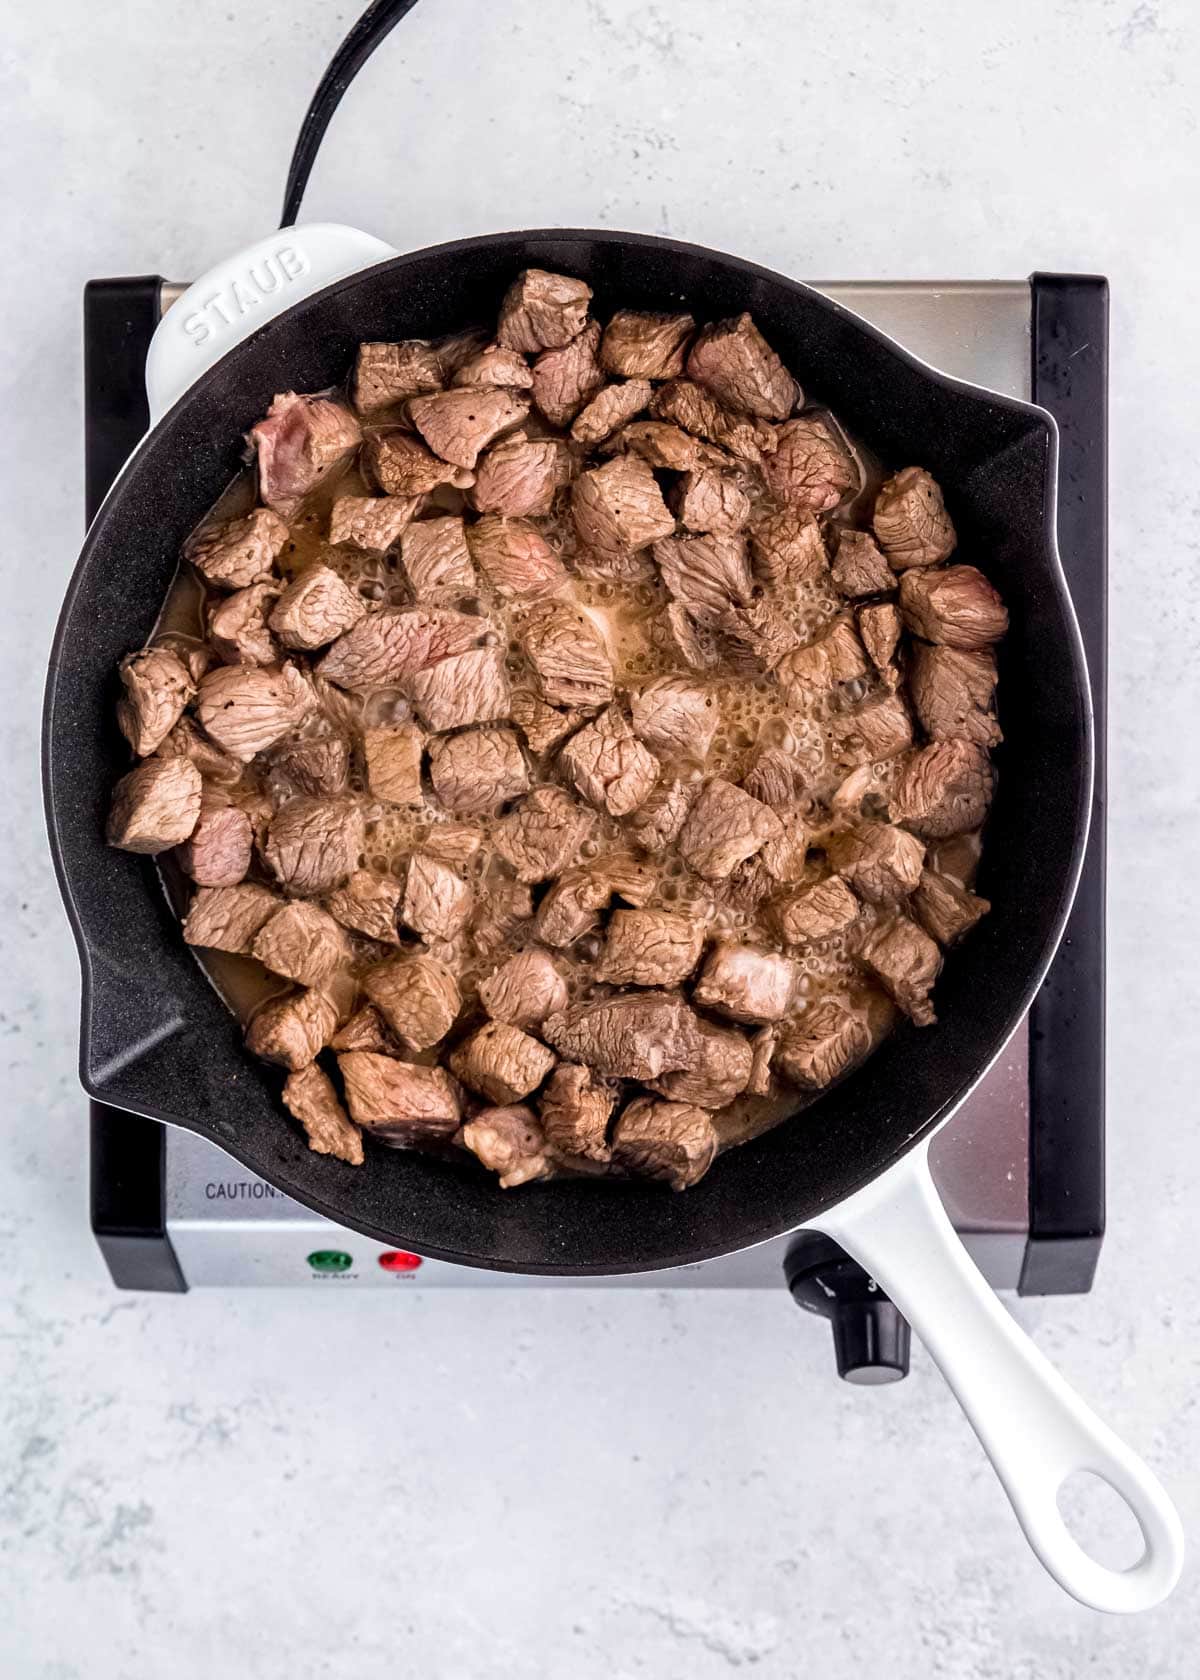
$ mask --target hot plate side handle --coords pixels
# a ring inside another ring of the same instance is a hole
[[[1084,1403],[1015,1323],[972,1263],[943,1208],[928,1167],[927,1143],[921,1144],[866,1187],[812,1222],[837,1242],[875,1278],[911,1324],[953,1390],[995,1468],[1030,1545],[1052,1577],[1078,1601],[1096,1610],[1125,1613],[1148,1609],[1165,1599],[1178,1581],[1185,1541],[1177,1512],[1155,1475]],[[1080,1470],[1092,1472],[1110,1485],[1136,1516],[1145,1543],[1141,1558],[1127,1570],[1110,1569],[1091,1558],[1070,1534],[1056,1499],[1065,1478]]]
[[[151,425],[155,425],[195,381],[226,354],[265,323],[308,296],[341,279],[396,256],[398,251],[380,239],[350,227],[329,223],[312,223],[275,232],[215,265],[191,285],[167,311],[156,330],[147,355],[146,383]]]

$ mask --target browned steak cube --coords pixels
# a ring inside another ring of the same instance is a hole
[[[862,607],[858,610],[857,619],[859,634],[872,662],[880,673],[888,673],[902,633],[902,623],[898,609],[894,603],[886,602]]]
[[[627,378],[666,380],[677,378],[684,372],[687,347],[695,331],[695,322],[690,315],[622,309],[614,313],[605,329],[600,352],[601,362],[606,371]]]
[[[525,354],[533,354],[543,349],[565,346],[584,329],[587,317],[587,306],[593,292],[583,281],[537,269],[530,269],[522,272],[508,289],[501,306],[497,336],[498,344]]]
[[[249,867],[253,849],[253,829],[249,816],[236,805],[202,805],[200,816],[190,837],[179,849],[178,856],[181,868],[201,887],[226,887],[235,885],[242,881]]]
[[[782,825],[772,810],[733,784],[720,778],[713,778],[706,785],[693,805],[678,841],[679,850],[690,868],[707,880],[726,879],[739,864],[759,851],[769,841],[782,836]]]
[[[184,632],[164,631],[154,637],[153,646],[175,654],[184,665],[193,684],[197,683],[213,663],[211,648],[204,642]]]
[[[439,390],[443,382],[443,369],[439,352],[425,340],[409,340],[395,343],[371,342],[360,344],[357,356],[353,386],[354,405],[360,414],[370,415],[399,403],[410,397]]]
[[[999,594],[976,567],[960,565],[930,570],[915,567],[903,573],[900,586],[900,608],[906,629],[927,641],[962,650],[980,650],[1000,639],[1008,628],[1008,613]]]
[[[614,695],[614,673],[610,654],[594,624],[577,609],[549,602],[530,614],[520,633],[521,646],[531,666],[540,696],[549,705],[589,709],[609,705]]]
[[[114,790],[107,825],[108,845],[135,853],[154,855],[188,840],[200,816],[202,785],[200,772],[188,757],[177,756],[166,758],[150,758],[118,781]]]
[[[501,1022],[489,1021],[460,1045],[451,1055],[450,1066],[463,1083],[495,1103],[516,1103],[537,1089],[557,1060],[553,1052],[520,1029]]]
[[[417,600],[460,597],[475,593],[477,581],[471,561],[463,519],[455,515],[419,521],[409,526],[401,539],[401,556],[404,569]]]
[[[409,860],[401,915],[404,923],[427,940],[450,940],[467,925],[473,906],[473,893],[469,884],[444,861],[418,851]]]
[[[116,707],[116,719],[124,737],[140,759],[156,752],[183,714],[183,709],[195,693],[192,674],[180,657],[164,647],[150,647],[121,661],[121,682],[125,690]]]
[[[717,1139],[710,1114],[691,1104],[638,1097],[625,1108],[618,1119],[613,1136],[613,1155],[618,1164],[634,1174],[664,1180],[675,1190],[683,1190],[696,1183],[708,1169],[716,1155]]]
[[[543,1025],[543,1035],[565,1059],[586,1064],[603,1077],[649,1080],[685,1064],[692,1052],[695,1017],[679,994],[656,991],[624,993],[575,1007],[560,1015],[549,1017]]]
[[[381,555],[393,547],[411,521],[421,503],[418,497],[378,496],[343,496],[334,501],[330,516],[329,539],[332,544],[350,547],[366,553]]]
[[[510,950],[528,931],[528,924],[534,912],[529,886],[502,878],[491,878],[478,896],[470,930],[472,944],[480,957],[490,957],[501,951]]]
[[[617,1088],[597,1077],[592,1069],[578,1064],[559,1064],[550,1076],[541,1099],[541,1118],[547,1141],[557,1153],[600,1162],[609,1161],[611,1152],[606,1142],[607,1124],[617,1097]]]
[[[775,1066],[788,1081],[802,1090],[819,1090],[830,1084],[866,1056],[870,1048],[870,1033],[865,1020],[834,999],[811,1004],[797,1024],[784,1032],[775,1055]]]
[[[867,675],[870,667],[853,621],[845,617],[836,619],[819,639],[786,655],[778,664],[776,674],[790,703],[801,705],[813,695]]]
[[[913,647],[910,674],[910,687],[919,722],[933,741],[959,739],[987,747],[996,745],[1003,738],[993,710],[997,675],[996,658],[990,648],[968,650],[918,643]]]
[[[604,375],[597,360],[600,332],[598,325],[591,323],[563,347],[548,349],[538,356],[533,368],[532,395],[535,405],[551,425],[566,428],[581,408],[604,385]]]
[[[557,876],[578,857],[581,846],[592,830],[595,820],[591,812],[582,807],[563,789],[546,786],[536,788],[512,811],[502,818],[493,831],[493,841],[498,854],[511,866],[519,882],[534,884]]]
[[[856,922],[860,913],[859,900],[839,876],[832,877],[775,900],[771,908],[773,921],[782,940],[789,945],[804,946],[840,935]]]
[[[364,1157],[360,1130],[348,1119],[328,1075],[314,1062],[288,1075],[283,1088],[283,1102],[304,1128],[311,1149],[316,1153],[333,1155],[349,1164],[361,1165]]]
[[[426,667],[408,680],[407,692],[419,716],[431,731],[443,731],[508,717],[510,697],[504,648],[484,647],[453,656]]]
[[[436,739],[430,745],[430,778],[437,798],[445,808],[459,815],[496,814],[502,806],[527,791],[529,784],[528,770],[515,733],[507,728],[483,727]]]
[[[196,690],[191,674],[181,659],[168,648],[153,647],[129,656],[120,663],[120,676],[125,692],[117,707],[117,722],[137,756],[146,756],[156,751],[176,724]]]
[[[480,454],[497,436],[523,422],[529,411],[528,402],[509,391],[493,387],[455,390],[412,399],[408,406],[411,418],[429,448],[442,459],[463,469],[473,469]]]
[[[208,619],[209,642],[222,662],[231,665],[265,666],[275,664],[280,657],[279,650],[268,627],[267,618],[284,588],[280,583],[254,584],[223,597],[210,608]]]
[[[885,482],[877,494],[873,517],[874,530],[892,568],[899,572],[909,567],[934,565],[948,558],[956,547],[956,533],[937,483],[924,469],[909,466]]]
[[[605,386],[582,408],[573,421],[570,434],[573,441],[590,448],[603,442],[647,407],[653,389],[646,379],[632,379]]]
[[[542,517],[551,513],[558,490],[571,481],[575,462],[567,445],[556,439],[528,439],[522,431],[495,444],[480,461],[469,500],[479,512],[512,517]]]
[[[750,1077],[747,1083],[745,1095],[761,1097],[770,1095],[772,1091],[771,1065],[780,1039],[780,1029],[773,1025],[762,1028],[751,1040],[752,1065]]]
[[[568,996],[566,982],[552,957],[542,949],[534,948],[512,956],[479,985],[480,1001],[492,1019],[526,1030],[536,1029],[549,1015],[561,1012],[567,1006]]]
[[[214,525],[204,525],[184,544],[184,556],[213,587],[234,590],[273,579],[275,562],[290,537],[286,520],[268,508],[256,508],[248,515]]]
[[[459,1096],[454,1083],[442,1068],[418,1065],[368,1051],[350,1051],[339,1054],[338,1059],[351,1118],[374,1137],[387,1144],[400,1147],[450,1138],[459,1127],[461,1111]]]
[[[753,1057],[748,1041],[737,1030],[716,1026],[697,1016],[690,1016],[685,1057],[679,1066],[660,1075],[653,1083],[652,1088],[673,1101],[692,1103],[709,1110],[723,1108],[746,1089],[752,1071]]]
[[[452,1026],[461,1006],[461,995],[455,977],[444,964],[428,955],[391,957],[366,973],[362,981],[364,991],[403,1045],[415,1051],[425,1050],[440,1042]]]
[[[492,629],[487,620],[476,616],[437,608],[398,609],[386,608],[370,613],[337,640],[319,662],[317,672],[327,680],[349,690],[401,686],[427,666],[477,646]]]
[[[854,599],[892,591],[896,586],[896,579],[885,557],[871,536],[863,531],[844,529],[839,534],[836,555],[831,568],[834,583],[843,596]]]
[[[768,420],[785,420],[802,395],[796,382],[756,327],[751,316],[745,312],[738,317],[704,327],[686,359],[689,377],[707,387],[729,408]]]
[[[361,1008],[336,1032],[331,1040],[331,1046],[335,1051],[350,1050],[364,1050],[379,1054],[399,1057],[401,1047],[374,1005],[368,1004]]]
[[[311,988],[323,987],[340,968],[348,964],[351,950],[343,930],[331,915],[314,905],[297,901],[284,905],[261,928],[251,945],[251,954],[272,972]]]
[[[251,429],[250,440],[256,450],[260,500],[287,519],[298,511],[305,497],[333,472],[345,465],[362,442],[362,430],[353,412],[331,398],[287,393],[275,397],[266,418]]]
[[[316,895],[340,886],[359,865],[365,837],[363,813],[351,800],[342,798],[324,799],[301,795],[285,803],[272,818],[263,850],[264,859],[280,882],[295,893]]]
[[[421,803],[421,766],[425,743],[424,733],[415,724],[379,725],[363,732],[367,786],[375,797],[397,805],[413,805]]]
[[[773,670],[785,656],[800,647],[801,638],[789,620],[766,598],[757,598],[745,606],[726,611],[716,621],[716,628],[724,640],[727,661],[741,674],[758,675]]]
[[[295,666],[287,664],[281,667],[255,668],[225,667],[209,672],[200,682],[195,715],[203,729],[218,746],[244,764],[294,730],[312,710],[315,702],[311,689]]]
[[[183,924],[183,937],[187,944],[239,954],[247,954],[258,931],[282,906],[284,901],[268,889],[256,884],[244,883],[229,887],[203,888],[194,896]]]
[[[855,828],[830,837],[825,848],[832,866],[866,902],[878,905],[894,904],[914,890],[920,878],[924,856],[924,846],[905,830],[880,822],[866,822]]]
[[[560,590],[568,581],[562,562],[538,529],[526,519],[485,516],[468,528],[467,537],[472,559],[502,598],[534,601]]]
[[[793,805],[807,792],[811,778],[811,770],[806,761],[785,746],[763,737],[757,745],[743,777],[743,786],[752,796],[775,809],[780,809]]]
[[[467,489],[475,482],[473,472],[442,460],[411,434],[401,431],[381,431],[369,436],[363,448],[363,462],[367,475],[385,495],[407,499],[419,498],[445,485],[458,489]]]
[[[702,442],[681,427],[666,421],[652,420],[636,422],[627,426],[608,441],[605,447],[605,453],[618,452],[636,454],[651,467],[680,472],[692,470],[704,466],[728,466],[732,464],[731,458],[715,446]],[[608,393],[601,393],[594,401],[601,404]]]
[[[701,761],[707,756],[719,723],[719,712],[714,696],[708,689],[685,678],[663,677],[647,684],[631,696],[631,713],[634,731],[652,751],[661,756],[679,755]]]
[[[779,501],[791,507],[817,514],[829,512],[859,486],[859,471],[842,438],[829,421],[815,415],[805,415],[779,427],[776,452],[763,464],[768,486]]]
[[[351,874],[344,887],[334,890],[327,899],[329,911],[342,925],[381,942],[399,944],[397,920],[402,895],[401,886],[393,877],[366,870],[356,870]],[[356,1049],[362,1046],[343,1046]]]
[[[680,480],[672,506],[685,527],[695,532],[731,535],[742,530],[749,520],[751,509],[749,498],[735,476],[709,467],[687,471]]]
[[[468,356],[454,371],[451,383],[454,387],[495,386],[513,389],[529,389],[534,381],[532,371],[521,352],[493,343]]]
[[[532,689],[515,689],[512,694],[511,705],[512,720],[524,736],[531,752],[540,757],[558,745],[584,721],[584,714],[578,710],[564,711],[549,705]]]
[[[798,977],[797,965],[784,956],[747,946],[722,942],[710,953],[693,993],[694,1001],[741,1024],[761,1024],[778,1021],[789,1011]]]
[[[571,493],[572,517],[580,545],[601,555],[619,556],[646,546],[675,532],[675,520],[664,502],[660,486],[648,464],[635,455],[619,455],[600,467],[592,468],[575,479]]]
[[[333,795],[347,790],[349,774],[349,743],[342,734],[334,734],[301,739],[279,748],[274,759],[276,769],[291,785],[294,791],[318,795]]]
[[[805,509],[790,507],[776,513],[757,517],[749,525],[747,534],[755,569],[764,582],[775,587],[787,585],[820,585],[828,580],[828,560],[824,540],[815,517]]]
[[[843,770],[892,758],[911,747],[913,740],[913,722],[903,695],[891,692],[871,699],[851,713],[832,721],[832,731],[836,748],[836,764]]]
[[[655,542],[653,553],[664,583],[672,596],[698,623],[713,626],[732,608],[746,606],[752,598],[753,584],[745,541],[741,536],[710,534]]]
[[[702,385],[688,379],[676,378],[658,388],[651,401],[650,412],[656,419],[673,424],[689,434],[718,444],[727,431],[728,419],[716,397]]]
[[[627,831],[636,843],[652,854],[660,853],[676,839],[699,792],[699,784],[676,780],[661,782],[626,823]]]
[[[296,1072],[310,1064],[329,1041],[336,1027],[336,1011],[332,1002],[322,993],[310,990],[294,992],[268,1001],[254,1013],[246,1033],[246,1045],[251,1052],[264,1060]]]
[[[425,832],[421,848],[431,856],[436,857],[458,869],[464,869],[477,854],[484,838],[482,830],[470,824],[444,823],[431,828]]]
[[[501,1188],[511,1188],[548,1176],[552,1170],[546,1151],[546,1142],[540,1122],[531,1109],[522,1105],[484,1108],[462,1128],[461,1139],[487,1169],[498,1174]]]
[[[861,954],[864,962],[901,1009],[919,1026],[933,1025],[936,1020],[929,993],[941,968],[942,959],[937,944],[919,927],[904,915],[896,915],[883,922],[864,942]]]
[[[580,865],[565,870],[558,875],[538,906],[535,921],[535,932],[542,943],[564,950],[599,925],[598,912],[609,904],[613,891],[612,886],[603,873],[591,865]]]
[[[656,643],[673,657],[695,671],[711,671],[717,666],[719,658],[717,635],[711,626],[698,624],[687,608],[673,601],[666,608],[651,631]]]
[[[670,986],[689,978],[698,963],[706,935],[706,925],[689,917],[659,910],[641,909],[619,909],[614,911],[608,924],[605,942],[596,966],[597,978],[613,985]]]
[[[305,569],[282,593],[269,618],[270,628],[288,648],[309,651],[326,645],[356,624],[366,613],[366,603],[330,567],[315,565]]]
[[[599,808],[617,817],[629,814],[645,800],[658,778],[659,762],[637,738],[623,716],[611,707],[593,722],[582,729],[566,743],[560,755],[560,763],[580,793]]]
[[[956,942],[974,927],[991,908],[989,902],[963,887],[949,877],[927,869],[923,873],[912,898],[912,909],[925,931],[942,946],[948,946]]]
[[[986,749],[973,742],[953,740],[933,743],[906,756],[897,784],[893,804],[893,816],[925,839],[942,839],[978,828],[989,811],[995,776]]]

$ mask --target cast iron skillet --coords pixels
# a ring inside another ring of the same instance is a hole
[[[464,240],[384,262],[322,290],[262,327],[201,376],[140,446],[94,521],[70,587],[52,654],[45,717],[46,794],[54,853],[84,967],[81,1079],[95,1099],[198,1131],[301,1202],[378,1240],[458,1262],[521,1272],[610,1274],[678,1265],[739,1249],[795,1228],[864,1185],[950,1113],[995,1057],[1028,1007],[1064,925],[1085,838],[1091,774],[1090,703],[1083,656],[1054,538],[1055,425],[1043,411],[941,377],[817,292],[735,258],[657,238],[598,232],[531,232]],[[309,1151],[280,1111],[278,1075],[244,1053],[237,1028],[183,942],[150,862],[105,847],[104,809],[128,757],[113,723],[116,661],[148,638],[185,538],[242,463],[243,435],[281,389],[317,390],[343,379],[359,340],[433,335],[494,318],[507,282],[529,265],[570,272],[591,283],[600,319],[616,305],[687,308],[700,321],[749,311],[805,387],[894,468],[919,462],[941,482],[960,535],[959,559],[977,561],[1007,601],[1012,627],[999,649],[1003,746],[979,883],[994,910],[949,959],[937,988],[938,1027],[920,1032],[904,1023],[856,1075],[776,1130],[723,1156],[697,1187],[678,1197],[641,1182],[556,1181],[501,1195],[490,1176],[418,1154],[371,1147],[360,1171]]]

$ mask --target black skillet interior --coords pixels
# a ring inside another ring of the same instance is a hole
[[[816,293],[746,262],[666,240],[610,233],[540,232],[470,239],[401,258],[332,286],[261,329],[195,385],[143,445],[94,522],[68,593],[51,662],[45,717],[45,776],[52,845],[84,965],[81,1077],[90,1094],[109,1104],[170,1121],[204,1134],[299,1201],[378,1240],[453,1260],[507,1270],[606,1274],[676,1265],[741,1248],[795,1227],[874,1177],[951,1109],[995,1056],[1026,1007],[1051,955],[1067,911],[1083,843],[1090,772],[1090,709],[1080,648],[1054,545],[1054,427],[1041,412],[945,381]],[[508,281],[527,265],[562,270],[589,280],[600,319],[614,306],[686,307],[701,321],[750,310],[789,368],[891,467],[922,463],[942,482],[960,534],[960,558],[977,561],[1005,595],[1013,625],[1000,651],[1004,746],[980,883],[995,910],[948,963],[937,988],[938,1026],[920,1033],[905,1023],[857,1074],[789,1123],[723,1157],[697,1187],[679,1196],[654,1185],[574,1180],[501,1193],[492,1178],[416,1154],[371,1147],[359,1171],[309,1152],[282,1114],[277,1075],[245,1054],[237,1027],[184,946],[150,862],[105,848],[102,829],[111,787],[127,760],[112,719],[116,661],[149,635],[184,539],[241,464],[241,437],[280,389],[319,390],[343,379],[359,340],[437,335],[492,318]]]

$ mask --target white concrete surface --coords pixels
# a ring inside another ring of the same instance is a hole
[[[0,970],[4,1111],[0,1163],[0,1672],[19,1680],[211,1680],[211,1675],[702,1680],[725,1675],[1061,1680],[1193,1675],[1200,1609],[1189,1577],[1166,1609],[1117,1624],[1065,1602],[1027,1555],[999,1491],[926,1359],[897,1389],[857,1393],[835,1383],[823,1336],[780,1296],[219,1297],[129,1298],[112,1291],[87,1231],[84,1109],[75,1081],[76,968],[40,831],[35,750],[44,653],[81,529],[80,290],[88,275],[155,270],[183,277],[272,224],[294,131],[316,76],[356,8],[310,0],[69,1],[7,10],[0,52],[0,240],[5,288],[0,459],[4,479]],[[569,223],[670,231],[803,276],[1018,276],[1036,267],[1106,271],[1114,284],[1110,1232],[1092,1297],[1017,1306],[1040,1343],[1171,1482],[1190,1525],[1200,1510],[1196,1074],[1200,681],[1194,629],[1200,606],[1196,184],[1200,19],[1186,0],[1014,0],[992,8],[935,0],[643,3],[639,0],[426,0],[355,86],[332,133],[307,208],[409,245],[508,226]]]

